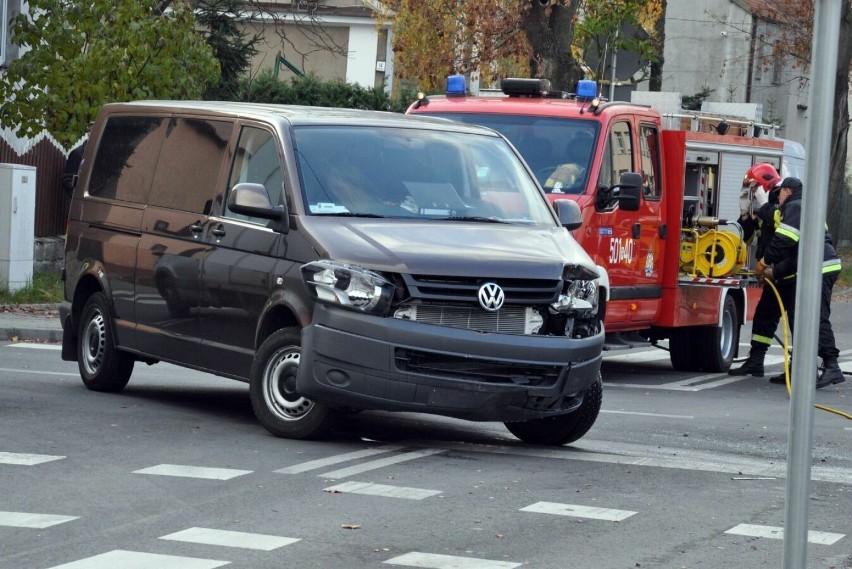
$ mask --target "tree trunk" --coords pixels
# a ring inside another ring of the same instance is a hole
[[[650,63],[649,91],[662,91],[662,75],[664,63],[665,27],[665,18],[667,7],[667,0],[662,0],[662,13],[655,23],[654,38],[657,60]]]
[[[848,102],[849,86],[849,72],[852,61],[852,14],[849,2],[843,2],[841,18],[838,57],[834,98],[834,113],[832,129],[832,144],[830,162],[830,171],[827,201],[827,223],[837,246],[841,239],[849,239],[852,235],[843,229],[848,225],[843,218],[845,197],[847,192],[846,184],[847,140],[850,119]],[[817,88],[814,84],[811,89]]]
[[[532,76],[544,77],[550,80],[554,90],[573,91],[578,80],[584,76],[581,68],[572,55],[571,50],[574,34],[573,19],[577,9],[577,2],[571,1],[568,5],[558,4],[545,6],[538,0],[529,0],[529,8],[524,16],[523,27],[534,53],[530,63]]]

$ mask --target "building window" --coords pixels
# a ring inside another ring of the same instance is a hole
[[[779,41],[775,42],[773,54],[773,64],[772,83],[777,85],[781,83],[782,79],[782,73],[784,62],[784,53]]]

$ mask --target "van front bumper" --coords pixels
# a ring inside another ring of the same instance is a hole
[[[567,413],[580,406],[584,393],[599,377],[604,333],[582,339],[548,336],[527,336],[487,333],[373,316],[316,304],[312,323],[302,331],[302,351],[297,388],[306,397],[339,407],[432,413],[477,421],[523,421]]]

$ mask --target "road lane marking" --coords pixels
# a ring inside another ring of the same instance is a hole
[[[30,466],[66,458],[65,456],[44,455],[34,454],[15,453],[5,452],[0,452],[0,464],[23,465]]]
[[[158,539],[210,545],[269,551],[300,541],[299,539],[271,535],[205,528],[194,527],[161,537]]]
[[[385,445],[380,447],[370,448],[320,459],[306,462],[274,471],[275,472],[289,474],[300,473],[358,459],[403,449],[403,446],[393,445]]]
[[[636,416],[643,416],[659,418],[686,419],[694,419],[694,416],[679,415],[665,414],[651,413],[639,412],[623,411],[611,410],[601,410],[600,413],[616,414],[620,414]]]
[[[53,350],[60,351],[62,346],[59,344],[49,344],[27,343],[14,343],[12,344],[8,344],[4,347],[26,348],[30,349]]]
[[[584,518],[617,522],[622,521],[638,513],[634,511],[630,511],[578,505],[547,502],[538,502],[520,509],[520,511]]]
[[[426,448],[425,449],[417,450],[382,459],[379,459],[339,470],[324,473],[319,475],[321,477],[335,479],[343,478],[395,464],[444,452],[444,449]]]
[[[784,538],[784,529],[781,527],[747,524],[740,524],[724,532],[728,534],[775,539],[780,540]],[[846,534],[840,534],[816,531],[808,531],[808,543],[824,545],[831,545],[843,538]]]
[[[249,470],[244,470],[220,468],[202,467],[184,465],[164,464],[159,465],[135,471],[132,473],[194,478],[222,480],[228,480],[254,472]]]
[[[42,529],[74,520],[80,518],[77,516],[72,516],[45,514],[18,512],[0,511],[0,526],[25,528]]]
[[[351,481],[332,486],[324,489],[325,492],[338,493],[350,493],[375,496],[419,500],[441,494],[443,491],[407,487],[403,487],[379,484]]]
[[[522,566],[522,563],[455,556],[417,552],[412,552],[384,561],[383,564],[387,564],[432,569],[513,569]]]
[[[179,569],[213,569],[227,565],[230,561],[185,557],[120,550],[114,550],[109,552],[50,568],[49,569]]]
[[[79,377],[79,372],[75,373],[57,372],[21,369],[9,368],[0,368],[0,372],[24,373],[42,375],[47,375],[70,376]]]
[[[751,458],[736,454],[623,443],[611,443],[589,439],[584,439],[573,446],[560,449],[531,448],[508,446],[459,443],[444,443],[440,446],[445,450],[468,452],[478,452],[501,455],[584,461],[613,464],[645,466],[683,470],[713,472],[746,476],[758,476],[786,479],[786,463],[785,459]],[[811,480],[852,485],[852,469],[834,466],[814,465],[811,470]],[[434,446],[434,441],[406,441],[412,446]]]

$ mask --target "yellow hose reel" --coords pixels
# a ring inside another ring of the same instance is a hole
[[[737,272],[745,265],[747,258],[747,249],[738,235],[727,231],[720,231],[711,229],[700,233],[694,230],[684,230],[680,253],[680,266],[682,271],[693,276],[712,277],[727,277]]]

